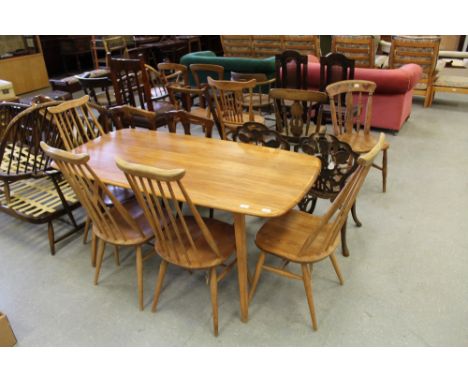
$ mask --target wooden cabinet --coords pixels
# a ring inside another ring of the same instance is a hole
[[[45,88],[49,86],[48,80],[48,76],[38,36],[29,37],[30,42],[25,37],[25,44],[32,45],[23,47],[21,54],[14,54],[21,50],[17,48],[10,56],[10,53],[3,53],[5,58],[0,58],[0,79],[6,80],[13,83],[15,93],[19,95],[40,89]],[[10,36],[3,36],[7,38]]]

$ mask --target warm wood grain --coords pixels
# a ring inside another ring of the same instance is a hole
[[[194,204],[241,214],[266,217],[272,217],[282,215],[294,206],[312,186],[320,170],[320,161],[314,157],[270,148],[193,136],[177,135],[161,131],[151,131],[139,129],[125,129],[110,133],[75,149],[75,153],[87,152],[90,156],[89,165],[105,183],[126,188],[130,188],[124,175],[115,165],[113,158],[118,157],[132,162],[154,166],[165,169],[184,168],[186,172],[184,183]],[[176,192],[176,198],[182,200],[181,195]]]

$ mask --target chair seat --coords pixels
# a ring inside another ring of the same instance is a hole
[[[200,117],[205,118],[212,119],[211,116],[209,109],[198,107],[192,107],[190,110],[190,114]]]
[[[273,104],[273,102],[272,98],[267,95],[269,94],[259,93],[253,93],[252,96],[252,105],[254,108],[265,107]],[[243,106],[247,108],[249,107],[249,103],[248,101],[244,101]]]
[[[337,138],[341,141],[349,144],[354,152],[359,153],[366,153],[370,151],[374,147],[378,140],[370,134],[353,134],[345,133],[338,136]],[[389,149],[389,143],[385,141],[382,149]]]
[[[184,255],[184,251],[179,241],[175,238],[171,238],[181,259],[176,259],[172,256],[168,255],[157,240],[155,244],[155,248],[158,254],[169,263],[186,268],[193,269],[197,269],[210,268],[222,264],[235,250],[235,235],[233,226],[215,219],[207,218],[203,219],[208,229],[211,233],[220,251],[221,257],[219,257],[211,250],[194,218],[186,215],[185,219],[187,226],[191,234],[197,250],[193,250],[185,235],[184,236],[183,244],[189,253],[189,258],[192,259],[190,263]],[[184,228],[180,227],[181,231]]]
[[[435,86],[447,87],[458,88],[468,89],[468,77],[460,76],[441,75],[437,79],[435,83]]]
[[[121,216],[114,207],[111,209],[111,213],[114,218],[114,220],[123,233],[123,234],[118,240],[114,240],[106,234],[98,230],[95,224],[93,224],[93,232],[95,232],[97,236],[110,244],[132,246],[144,243],[151,239],[154,235],[151,227],[145,216],[143,211],[140,207],[135,199],[130,199],[122,203],[122,205],[136,222],[142,231],[143,235],[138,231],[132,228],[125,220],[121,219]]]
[[[279,217],[270,219],[261,227],[256,236],[256,244],[261,250],[294,262],[307,263],[318,261],[330,255],[335,250],[339,243],[340,239],[340,235],[338,235],[333,245],[328,248],[324,248],[324,241],[332,226],[331,224],[327,224],[319,233],[308,252],[305,256],[299,256],[300,251],[302,246],[311,233],[319,227],[321,222],[320,217],[312,215],[302,211],[295,210],[291,210],[287,213]]]
[[[100,105],[107,105],[112,106],[117,105],[117,101],[116,100],[115,95],[111,90],[109,93],[109,101],[105,92],[100,92],[96,94],[97,103]]]
[[[176,108],[171,103],[164,101],[153,101],[152,104],[153,104],[154,112],[156,112],[158,114],[162,114],[167,112],[170,111],[176,110]]]
[[[237,127],[242,125],[246,122],[251,122],[250,120],[249,113],[243,113],[243,118],[242,116],[243,121],[242,122],[224,121],[225,126],[228,127]],[[266,119],[262,116],[258,114],[255,113],[253,114],[254,118],[254,122],[256,122],[264,124],[265,120]]]

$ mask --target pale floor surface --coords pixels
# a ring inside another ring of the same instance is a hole
[[[422,109],[420,98],[415,98],[412,116],[397,136],[386,134],[390,143],[388,192],[381,193],[381,174],[372,170],[358,198],[358,214],[364,226],[357,228],[350,220],[348,232],[349,258],[337,255],[345,280],[344,286],[340,286],[328,260],[315,265],[313,270],[314,292],[319,331],[312,331],[306,299],[302,283],[264,272],[252,303],[248,324],[240,322],[237,277],[235,270],[220,285],[219,297],[220,335],[216,339],[212,334],[211,307],[209,293],[203,272],[191,274],[174,267],[169,268],[157,313],[152,313],[149,306],[160,260],[153,258],[145,264],[144,282],[146,307],[144,312],[138,311],[134,253],[130,250],[122,250],[122,265],[117,268],[108,247],[99,286],[93,286],[93,269],[90,265],[90,245],[83,245],[81,236],[75,236],[66,243],[59,244],[56,256],[49,255],[46,226],[33,226],[0,213],[0,310],[7,314],[21,346],[456,346],[468,346],[468,236],[466,226],[468,210],[468,152],[468,98],[458,95],[438,95],[431,109]],[[252,272],[258,253],[253,241],[262,219],[248,218],[249,263]],[[216,212],[216,217],[232,222],[229,214]],[[322,202],[318,211],[323,211],[329,203]]]

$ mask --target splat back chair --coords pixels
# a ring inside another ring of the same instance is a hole
[[[242,143],[254,144],[258,146],[262,146],[286,150],[290,151],[290,146],[286,139],[282,138],[284,137],[276,131],[269,128],[263,124],[255,122],[245,122],[233,135],[233,141],[241,142]]]
[[[195,115],[184,110],[175,110],[177,111],[172,111],[165,114],[168,120],[168,125],[170,133],[176,133],[177,129],[177,123],[180,122],[183,127],[185,135],[191,135],[191,126],[196,125],[201,126],[204,132],[206,138],[211,138],[214,122],[213,120],[203,117]]]
[[[151,91],[151,85],[143,57],[140,55],[138,59],[118,59],[110,58],[111,77],[118,105],[128,105],[149,111],[153,111],[158,114],[167,112],[175,108],[168,102],[158,100],[154,100]],[[165,126],[165,120],[162,118],[159,122],[159,126]]]
[[[317,331],[317,323],[312,288],[311,268],[313,264],[326,258],[330,258],[341,285],[343,279],[334,253],[340,242],[340,232],[346,220],[347,216],[366,177],[376,155],[381,151],[384,137],[382,133],[377,143],[367,154],[361,155],[358,160],[358,166],[354,173],[350,176],[345,186],[334,200],[327,212],[321,216],[311,215],[301,211],[293,210],[282,216],[268,220],[257,233],[256,240],[257,247],[261,250],[250,292],[249,299],[253,298],[262,270],[266,270],[293,279],[303,281],[309,307],[313,329]],[[266,253],[285,260],[281,268],[265,264]],[[286,269],[284,265],[290,262],[300,264],[303,274],[297,274]]]
[[[305,55],[301,55],[299,52],[291,50],[287,50],[282,53],[275,56],[275,66],[276,78],[275,87],[280,88],[307,89],[307,75],[308,57]]]
[[[326,94],[322,92],[310,90],[290,89],[273,88],[270,92],[274,105],[276,121],[276,130],[292,145],[296,146],[299,142],[300,138],[310,135],[320,129],[321,125],[321,108],[318,106],[326,102],[328,98]],[[314,120],[317,121],[315,125]]]
[[[115,246],[129,246],[136,247],[136,261],[138,285],[138,298],[140,310],[143,310],[143,264],[142,245],[146,243],[153,238],[151,228],[143,213],[134,199],[125,203],[121,203],[95,173],[88,164],[90,158],[87,153],[75,154],[49,146],[45,142],[41,142],[41,147],[47,156],[52,159],[75,192],[82,205],[85,209],[92,222],[92,230],[97,239],[94,245],[98,245],[97,251],[92,250],[92,257],[96,264],[94,282],[97,286],[104,254],[106,242]],[[112,206],[105,202],[104,197],[111,200]]]
[[[16,114],[1,133],[0,144],[0,184],[2,188],[0,192],[0,210],[10,215],[33,224],[47,224],[50,251],[53,256],[57,250],[55,244],[81,229],[83,225],[76,222],[73,212],[80,205],[73,191],[61,175],[50,167],[50,161],[44,154],[40,146],[40,140],[59,146],[63,143],[50,114],[46,111],[48,107],[57,105],[61,102],[54,101],[47,103],[31,106]],[[53,221],[66,215],[72,226],[71,230],[59,237],[55,236]],[[22,108],[14,105],[11,111],[15,113]]]
[[[210,218],[202,218],[190,198],[189,194],[182,181],[185,174],[185,169],[172,169],[168,170],[151,167],[128,162],[117,158],[117,165],[125,174],[147,219],[150,223],[156,238],[155,249],[162,259],[154,295],[152,310],[156,310],[166,271],[169,263],[189,270],[206,269],[210,272],[210,285],[213,314],[214,335],[218,335],[218,318],[217,287],[218,281],[222,279],[235,264],[235,259],[218,275],[216,271],[217,266],[222,266],[235,251],[235,237],[232,225]],[[191,216],[184,216],[179,206],[180,201],[185,203],[190,210]]]
[[[329,134],[319,133],[315,133],[310,136],[302,138],[298,144],[299,152],[314,156],[320,159],[321,163],[321,171],[314,184],[305,197],[299,202],[298,206],[300,210],[311,214],[313,213],[318,199],[327,199],[333,201],[345,186],[346,182],[356,169],[358,165],[358,156],[347,143],[339,141],[335,136]],[[346,240],[346,221],[342,228],[341,232],[342,252],[344,256],[349,256],[349,252]],[[362,226],[357,217],[354,203],[351,209],[352,215],[357,225]]]
[[[331,114],[334,132],[338,139],[349,144],[354,152],[359,154],[369,152],[375,145],[377,141],[375,137],[370,133],[372,112],[372,97],[375,91],[376,85],[374,82],[361,80],[349,80],[335,83],[327,86],[326,90],[329,97]],[[383,193],[386,192],[388,164],[388,154],[389,144],[385,141],[382,146],[383,156],[381,167],[373,163],[373,166],[382,172]],[[346,101],[343,105],[343,99]]]
[[[244,81],[217,81],[208,76],[208,83],[213,90],[212,95],[222,130],[222,139],[226,139],[232,135],[237,129],[246,122],[255,122],[264,123],[264,118],[253,111],[253,98],[252,100],[253,89],[256,85],[256,80]],[[246,101],[246,91],[248,94],[248,103],[247,112],[244,112],[244,105]]]

